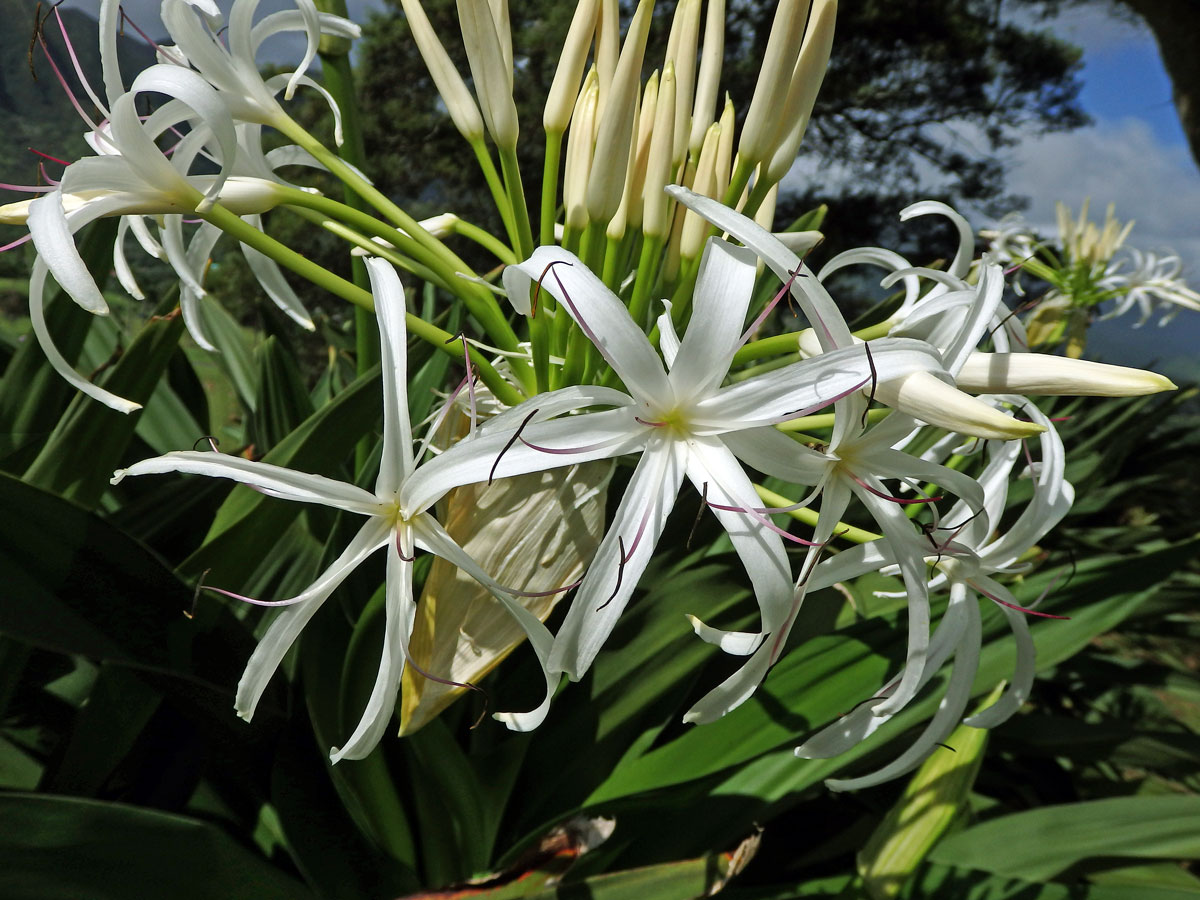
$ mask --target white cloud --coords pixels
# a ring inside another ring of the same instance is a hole
[[[1107,121],[1069,133],[1047,135],[1024,142],[1010,153],[1009,189],[1032,200],[1026,218],[1045,232],[1053,231],[1055,202],[1060,200],[1076,211],[1086,197],[1090,197],[1093,217],[1102,217],[1107,204],[1114,203],[1118,220],[1137,220],[1128,243],[1147,250],[1173,248],[1182,255],[1193,281],[1200,281],[1200,172],[1185,146],[1163,146],[1144,122],[1134,119]]]

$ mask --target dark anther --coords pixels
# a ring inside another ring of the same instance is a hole
[[[194,618],[199,598],[201,591],[205,589],[204,581],[211,570],[210,568],[204,570],[198,580],[194,591],[190,610],[185,610],[183,615],[190,620]]]
[[[935,742],[937,747],[939,746],[952,752],[957,752],[955,749],[947,744],[940,742]]]
[[[619,536],[618,542],[620,553],[620,557],[618,565],[617,579],[611,596],[595,611],[599,612],[609,605],[616,598],[621,586],[624,566],[627,560],[623,538]]]
[[[405,556],[401,546],[400,537],[400,533],[397,529],[395,536],[396,547],[399,558],[404,562],[413,562],[415,559],[415,548],[412,556]]]
[[[524,429],[538,412],[538,408],[528,414],[501,450],[491,468],[488,479],[488,484],[491,485],[493,481],[496,468],[503,457],[517,440]]]
[[[201,442],[207,442],[213,452],[219,452],[219,439],[211,435],[203,435],[195,441],[193,445],[193,452]]]
[[[536,317],[537,305],[541,289],[542,282],[547,274],[555,265],[562,265],[573,266],[573,263],[566,260],[556,260],[548,263],[536,282],[533,296],[531,299],[531,317]],[[561,288],[562,286],[561,280],[556,277]]]
[[[685,545],[685,549],[690,549],[695,532],[701,520],[704,511],[708,504],[707,497],[708,482],[704,481],[702,487],[702,495],[701,502],[696,515]]]
[[[878,383],[878,374],[868,342],[863,344],[871,374],[871,389],[869,395],[868,407],[864,409],[862,416],[861,425],[865,429],[868,422],[868,414],[870,406],[874,401]]]

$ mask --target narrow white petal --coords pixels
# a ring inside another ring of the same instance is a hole
[[[712,237],[707,244],[694,287],[692,314],[669,377],[678,398],[705,396],[720,385],[739,345],[749,304],[753,296],[757,258],[753,251]]]
[[[853,790],[879,784],[898,777],[916,769],[954,729],[961,718],[968,702],[978,666],[981,638],[978,607],[971,601],[964,606],[968,618],[957,648],[947,690],[937,711],[920,737],[893,762],[870,774],[851,779],[828,779],[825,785],[835,791]]]
[[[936,381],[931,373],[941,367],[935,351],[925,343],[904,339],[884,339],[870,343],[871,357],[861,345],[828,352],[734,384],[696,405],[694,420],[719,429],[738,430],[759,425],[773,424],[782,417],[804,410],[819,408],[858,386],[864,387],[871,381],[873,365],[881,389],[887,380],[900,379],[921,373]]]
[[[412,631],[416,608],[413,599],[412,562],[401,558],[394,539],[388,541],[385,593],[385,630],[379,670],[363,713],[352,735],[341,747],[331,750],[330,759],[333,764],[345,759],[363,759],[375,749],[391,722],[407,655],[407,643]],[[412,548],[405,548],[410,555]]]
[[[66,293],[82,307],[92,313],[107,314],[108,306],[75,246],[73,231],[62,205],[62,193],[56,190],[34,200],[29,206],[28,225],[31,238],[40,258]],[[74,226],[76,230],[102,214],[100,205],[95,205],[91,210],[75,217]]]
[[[850,331],[841,312],[828,293],[798,256],[767,230],[750,219],[714,200],[692,192],[683,187],[672,185],[665,190],[679,202],[731,235],[756,253],[783,283],[791,283],[791,293],[800,305],[817,334],[824,351],[852,344]]]
[[[299,297],[286,280],[278,264],[273,260],[245,244],[239,244],[248,265],[256,280],[277,307],[303,328],[309,331],[314,331],[316,327]],[[250,215],[242,218],[257,229],[262,230],[262,220],[260,215]]]
[[[383,410],[384,428],[382,458],[375,492],[380,496],[388,496],[396,492],[414,468],[411,425],[407,397],[407,335],[405,317],[406,309],[404,291],[398,275],[390,263],[378,258],[367,258],[366,264],[374,297],[381,342],[381,359],[383,374]]]
[[[379,516],[383,507],[376,496],[361,488],[319,475],[296,472],[283,467],[230,455],[205,451],[177,451],[144,460],[114,473],[111,483],[117,484],[126,476],[175,472],[233,479],[283,499],[320,504],[367,516]]]
[[[940,214],[949,218],[959,233],[959,245],[948,272],[959,278],[965,278],[969,272],[974,253],[975,241],[973,231],[968,221],[949,205],[939,201],[921,201],[905,208],[899,215],[902,222],[914,217],[931,214]]]
[[[607,534],[601,544],[555,639],[548,662],[550,670],[564,672],[573,680],[578,680],[588,669],[628,601],[649,561],[678,493],[684,474],[686,450],[680,443],[662,435],[656,435],[649,443],[633,474]]]
[[[1177,389],[1175,384],[1165,377],[1149,371],[1039,353],[1013,353],[1009,354],[974,352],[969,355],[955,380],[963,390],[981,393],[1013,393],[1030,395],[1135,396]]]
[[[44,320],[44,293],[47,270],[44,262],[39,258],[35,262],[30,279],[29,308],[32,327],[36,338],[48,361],[58,374],[78,390],[113,409],[126,414],[141,408],[141,404],[122,398],[95,385],[75,371],[54,345],[53,340]]]
[[[283,658],[307,623],[325,600],[363,560],[381,546],[391,540],[392,533],[389,524],[381,520],[374,519],[366,522],[345,550],[318,578],[307,590],[291,599],[291,604],[283,608],[270,625],[254,651],[238,684],[234,707],[240,717],[250,720],[267,685]]]
[[[447,560],[473,577],[491,592],[494,598],[503,605],[524,632],[545,674],[545,695],[541,703],[533,710],[521,713],[494,713],[493,718],[504,723],[510,730],[523,732],[532,730],[539,726],[548,714],[553,693],[561,679],[561,673],[551,669],[547,663],[554,638],[544,624],[532,613],[509,595],[489,576],[478,565],[431,516],[423,514],[414,521],[414,526],[430,551]]]
[[[1025,614],[1000,605],[1000,610],[1005,617],[1013,633],[1016,649],[1016,659],[1013,673],[1010,683],[1000,698],[990,706],[978,713],[964,720],[965,725],[982,728],[993,728],[1008,720],[1027,700],[1032,689],[1036,668],[1035,646]]]
[[[530,291],[535,282],[540,282],[540,290],[549,292],[582,328],[632,393],[639,398],[671,398],[671,393],[666,372],[645,335],[633,321],[625,305],[573,254],[558,247],[544,246],[538,248],[528,260],[504,270],[503,281],[510,300],[518,311],[528,315]]]
[[[802,444],[771,426],[726,433],[722,437],[723,442],[734,454],[751,468],[796,484],[815,485],[836,461]]]
[[[771,645],[763,643],[736,672],[694,704],[684,715],[683,722],[695,724],[707,724],[720,718],[746,701],[756,690],[766,676],[772,663]]]
[[[426,510],[453,487],[618,456],[641,449],[657,429],[638,424],[629,410],[620,409],[569,417],[530,425],[517,434],[515,429],[461,441],[439,456],[422,465],[401,487],[401,505],[411,513]]]
[[[845,752],[863,741],[890,719],[891,715],[876,715],[877,704],[866,700],[855,708],[809,738],[794,751],[797,757],[813,759],[834,757]],[[920,681],[921,686],[926,685],[954,651],[961,641],[967,622],[966,604],[978,602],[969,593],[964,585],[958,584],[952,593],[950,604],[930,643],[928,662]],[[874,698],[888,697],[900,682],[902,676],[895,676]]]

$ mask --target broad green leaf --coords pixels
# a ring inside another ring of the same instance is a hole
[[[49,364],[37,341],[30,334],[4,370],[4,376],[0,384],[0,467],[9,472],[23,471],[34,459],[38,450],[60,419],[66,406],[76,392]],[[86,335],[97,318],[73,302],[65,293],[58,289],[47,300],[46,311],[47,326],[60,353],[70,362],[74,363],[82,349]],[[116,219],[101,219],[88,227],[79,239],[79,251],[101,288],[110,268],[117,223]]]
[[[276,337],[270,336],[256,348],[255,355],[257,366],[257,394],[251,417],[252,429],[248,438],[255,448],[256,455],[264,455],[315,412],[301,374],[293,356]]]
[[[312,896],[298,880],[252,852],[212,824],[181,816],[138,807],[58,796],[11,794],[0,796],[0,894],[8,900],[44,900],[57,897],[96,900],[124,900],[149,894],[174,900],[227,900],[234,897],[252,897],[256,900],[303,900]]]
[[[906,888],[902,896],[906,900],[1195,900],[1196,893],[1176,888],[1141,885],[1135,886],[1095,885],[1078,882],[1071,884],[1041,883],[1018,876],[1001,876],[950,864],[932,864],[925,867]]]
[[[118,467],[136,426],[140,411],[125,415],[83,395],[77,395],[26,473],[25,480],[90,507],[95,505],[108,487],[113,470]],[[140,403],[147,402],[161,379],[184,328],[181,315],[149,320],[101,383],[106,389],[118,395]]]
[[[269,498],[244,486],[237,486],[221,508],[203,545],[179,566],[181,571],[194,576],[211,569],[211,582],[231,586],[239,585],[250,572],[254,571],[270,551],[272,543],[301,511],[303,505]],[[310,417],[262,458],[264,462],[290,467],[299,471],[333,474],[352,451],[358,439],[375,427],[379,416],[379,373],[378,369],[360,378]]]
[[[1188,795],[1120,797],[1044,807],[990,820],[944,840],[930,855],[933,861],[1034,880],[1051,878],[1082,861],[1111,858],[1200,859],[1200,796]],[[996,847],[1004,847],[1004,853],[996,853]]]

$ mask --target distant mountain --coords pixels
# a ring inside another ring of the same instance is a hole
[[[0,0],[0,77],[0,182],[23,184],[38,183],[38,157],[30,148],[66,161],[90,152],[82,137],[87,127],[72,105],[41,48],[33,40],[39,8],[42,18],[50,12],[50,4],[27,0]],[[96,19],[76,9],[61,9],[61,15],[82,70],[99,95],[103,96]],[[44,22],[44,35],[55,61],[84,110],[94,117],[97,111],[79,84],[56,18],[51,14]],[[155,61],[155,51],[140,38],[133,34],[118,39],[118,49],[126,79]],[[47,170],[56,178],[61,172],[61,166],[47,161]],[[6,193],[2,200],[20,199]]]

